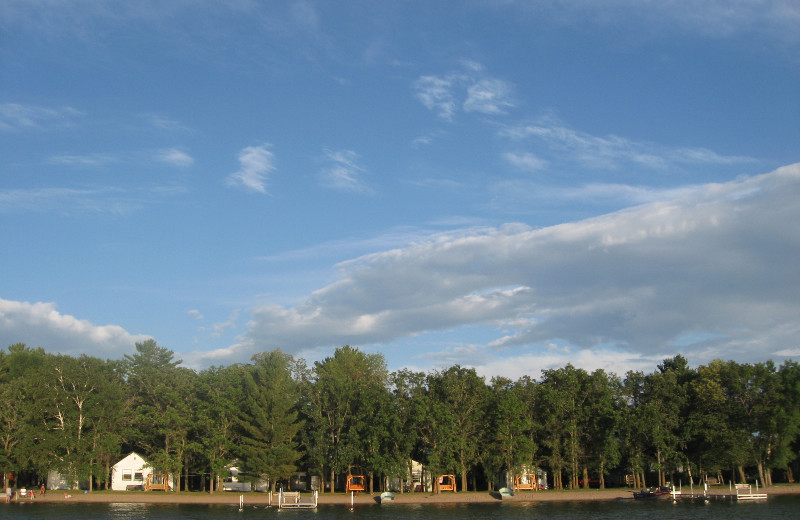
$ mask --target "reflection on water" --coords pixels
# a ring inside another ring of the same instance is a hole
[[[115,520],[138,520],[143,518],[147,518],[149,505],[138,503],[113,503],[108,505],[108,509],[107,518]]]
[[[676,520],[685,518],[723,520],[781,519],[797,517],[800,506],[800,496],[775,496],[764,502],[737,503],[730,501],[716,500],[706,503],[702,500],[656,501],[640,501],[626,500],[591,502],[548,502],[528,503],[500,502],[493,504],[424,504],[358,505],[352,511],[348,506],[338,505],[321,506],[316,510],[279,510],[262,506],[247,506],[240,512],[237,505],[184,505],[124,503],[105,504],[57,503],[22,503],[0,504],[0,520],[62,520],[78,518],[88,520],[112,519],[117,520],[227,520],[269,519],[274,520],[389,520],[436,520],[440,519],[487,520],[500,519],[519,520],[544,517],[548,520],[564,520],[576,518],[599,520],[624,518],[628,520]]]

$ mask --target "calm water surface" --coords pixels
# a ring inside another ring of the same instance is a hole
[[[342,505],[322,505],[316,510],[278,510],[273,508],[246,506],[240,513],[238,506],[220,505],[109,504],[53,503],[22,503],[0,504],[0,519],[37,520],[85,519],[90,520],[108,519],[117,520],[170,520],[187,519],[194,520],[229,519],[244,520],[257,519],[292,520],[371,520],[462,519],[471,520],[544,518],[548,520],[589,519],[662,520],[681,519],[748,520],[800,518],[800,496],[775,496],[767,501],[758,503],[740,503],[718,500],[706,504],[701,500],[681,500],[675,505],[671,501],[643,502],[629,500],[598,502],[548,502],[529,504],[508,502],[493,504],[468,504],[357,506],[353,511]]]

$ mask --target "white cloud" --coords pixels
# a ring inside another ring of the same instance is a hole
[[[481,79],[467,88],[467,97],[463,105],[464,112],[478,112],[488,114],[504,114],[506,108],[514,107],[510,99],[510,86],[506,82],[496,79]]]
[[[129,214],[149,205],[160,203],[165,200],[185,192],[184,188],[180,186],[158,185],[132,190],[109,186],[90,188],[73,188],[53,187],[34,189],[23,189],[0,191],[0,213],[19,212],[57,212],[70,215],[93,213],[124,215]]]
[[[191,156],[179,149],[172,148],[159,151],[156,155],[156,159],[161,162],[174,166],[184,168],[191,166],[194,162],[194,160]]]
[[[71,355],[87,354],[98,357],[120,357],[124,354],[132,353],[136,342],[141,342],[151,337],[131,334],[121,327],[116,325],[95,326],[88,321],[58,312],[54,303],[46,302],[29,303],[0,299],[0,341],[5,345],[24,343],[30,347],[41,347],[50,352],[56,352]]]
[[[499,374],[514,380],[524,376],[539,377],[541,371],[562,368],[569,364],[591,372],[599,369],[622,376],[629,371],[651,372],[658,363],[676,353],[670,351],[664,354],[645,355],[640,353],[601,348],[580,350],[556,349],[551,347],[541,351],[506,356],[488,352],[469,366],[475,366],[477,373],[488,379]],[[458,362],[456,358],[443,365],[451,365]]]
[[[443,75],[427,75],[419,77],[412,85],[416,98],[427,108],[444,120],[452,120],[459,107],[466,112],[474,112],[493,115],[506,113],[506,109],[514,106],[511,97],[511,85],[502,80],[485,76],[483,66],[473,61],[461,61],[464,71],[450,72]]]
[[[425,107],[434,112],[440,117],[447,120],[451,120],[456,110],[456,104],[453,93],[451,91],[453,85],[451,79],[429,75],[421,77],[415,81],[413,86],[417,98]]]
[[[793,0],[738,0],[734,2],[727,0],[674,0],[659,2],[635,0],[557,0],[553,2],[529,2],[524,0],[500,4],[503,9],[509,4],[519,7],[525,15],[518,18],[526,22],[534,18],[544,20],[549,24],[573,25],[583,23],[611,27],[619,31],[621,26],[631,40],[644,38],[663,37],[676,31],[716,38],[729,38],[745,36],[754,36],[763,42],[769,42],[791,47],[800,43],[800,37],[797,28],[800,23],[800,6]]]
[[[219,337],[228,329],[235,327],[238,317],[239,311],[235,310],[230,314],[229,318],[225,322],[215,323],[213,326],[214,334],[213,332],[213,337]]]
[[[98,212],[125,213],[141,207],[137,202],[122,198],[119,190],[111,188],[84,189],[78,188],[63,188],[53,187],[49,188],[0,191],[0,212],[35,212],[58,211],[70,213]]]
[[[228,183],[232,186],[242,186],[249,190],[255,191],[261,193],[267,193],[266,187],[269,175],[274,169],[274,155],[268,142],[260,146],[253,146],[244,148],[238,155],[240,166],[239,170],[228,177]]]
[[[183,133],[192,131],[189,127],[179,121],[154,113],[151,113],[142,115],[150,125],[159,130],[172,133],[178,132]]]
[[[692,193],[699,188],[695,185],[685,185],[676,187],[658,188],[617,183],[590,183],[578,186],[568,186],[564,187],[544,185],[532,180],[519,179],[498,182],[491,187],[493,208],[511,214],[538,211],[553,204],[572,204],[584,207],[592,206],[616,208],[675,199]]]
[[[117,161],[114,157],[106,154],[96,153],[97,154],[75,155],[63,155],[53,156],[47,159],[48,164],[65,166],[88,167],[99,167]]]
[[[367,171],[359,163],[360,157],[357,153],[351,150],[343,150],[337,151],[325,150],[325,158],[328,164],[322,173],[324,184],[330,187],[344,191],[359,192],[369,192],[370,190],[363,182],[360,177]]]
[[[341,278],[292,308],[269,304],[254,309],[248,331],[242,337],[237,351],[251,353],[257,345],[270,345],[292,352],[323,346],[388,344],[397,339],[439,331],[457,331],[480,324],[497,328],[495,339],[486,342],[486,347],[509,352],[559,342],[576,350],[597,349],[628,352],[630,367],[675,350],[675,341],[692,336],[698,339],[679,348],[699,362],[721,355],[746,360],[768,356],[792,344],[800,331],[796,259],[800,254],[800,229],[790,224],[800,220],[800,165],[792,165],[768,174],[721,184],[703,185],[688,189],[676,200],[657,202],[587,220],[540,229],[517,225],[434,236],[409,246],[369,255],[341,264]]]
[[[65,106],[66,107],[53,108],[13,103],[2,103],[0,106],[0,130],[5,130],[9,131],[31,129],[41,129],[53,126],[59,126],[70,125],[75,117],[80,116],[81,112],[71,107]]]
[[[539,122],[528,125],[511,126],[503,129],[499,135],[515,142],[533,141],[538,145],[543,143],[553,156],[553,160],[557,159],[566,162],[578,162],[587,167],[609,169],[629,165],[660,169],[674,165],[688,164],[695,165],[722,165],[756,163],[756,159],[745,156],[724,156],[703,148],[668,148],[652,143],[632,140],[615,135],[597,136],[575,130],[546,118]]]
[[[503,158],[509,163],[519,169],[529,171],[536,171],[544,169],[548,163],[545,160],[541,159],[534,154],[529,152],[508,152],[503,154]]]

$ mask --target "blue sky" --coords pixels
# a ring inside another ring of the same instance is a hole
[[[695,365],[720,357],[745,362],[800,358],[800,225],[800,5],[790,0],[644,2],[640,0],[339,2],[6,0],[0,7],[0,216],[3,248],[0,281],[0,344],[24,343],[50,351],[118,359],[150,336],[194,368],[245,362],[256,352],[277,348],[313,362],[345,344],[385,355],[390,369],[432,370],[458,363],[490,376],[517,377],[570,363],[588,369],[652,371],[660,360],[681,352]]]

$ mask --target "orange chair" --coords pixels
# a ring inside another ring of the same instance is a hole
[[[438,485],[439,491],[451,491],[456,492],[456,480],[454,475],[440,475],[438,479]]]
[[[366,481],[364,475],[348,475],[346,483],[346,492],[354,492],[365,491],[365,485]]]

